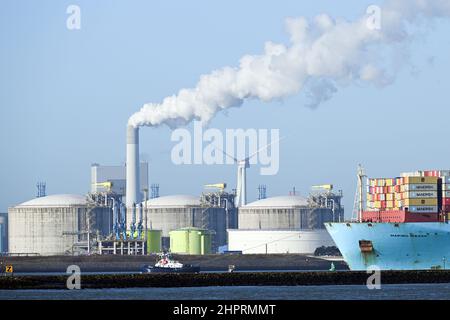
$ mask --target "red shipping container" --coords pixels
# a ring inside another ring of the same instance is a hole
[[[427,177],[439,177],[439,171],[434,170],[432,171],[424,171],[424,176]]]
[[[450,198],[442,198],[442,206],[450,206]]]
[[[398,223],[411,222],[409,223],[418,222],[435,222],[439,221],[439,217],[438,213],[410,213],[412,212],[397,210],[399,211],[368,211],[362,212],[362,220],[365,222],[371,222],[394,223]]]

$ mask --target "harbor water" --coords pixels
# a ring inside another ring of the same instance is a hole
[[[92,289],[70,290],[0,290],[0,300],[104,300],[122,300],[126,299],[135,300],[418,300],[450,300],[450,284],[446,284],[414,284],[392,285],[382,285],[380,290],[373,289],[369,290],[366,286],[360,285],[320,286],[286,286],[208,287],[173,288],[139,288],[117,289]]]

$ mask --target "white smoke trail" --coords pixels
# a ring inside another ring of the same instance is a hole
[[[310,102],[307,106],[314,107],[331,98],[339,86],[344,86],[354,83],[366,83],[381,87],[392,82],[395,76],[395,63],[393,56],[414,37],[410,27],[421,26],[435,18],[450,17],[450,0],[389,0],[381,9],[381,28],[368,28],[368,14],[355,21],[335,20],[325,14],[320,15],[309,21],[303,17],[286,19],[286,27],[290,37],[289,45],[266,42],[262,55],[246,55],[240,59],[239,67],[226,67],[201,76],[195,88],[181,89],[177,95],[167,97],[159,104],[151,103],[145,104],[140,111],[132,115],[129,120],[129,126],[157,126],[163,124],[173,127],[186,124],[195,119],[207,123],[219,110],[241,106],[246,99],[258,99],[265,102],[286,97],[305,90]]]

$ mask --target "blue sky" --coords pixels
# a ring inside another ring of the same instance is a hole
[[[147,102],[158,102],[182,88],[194,87],[200,75],[226,65],[235,66],[243,55],[261,53],[265,41],[286,42],[288,37],[284,28],[284,18],[302,16],[310,18],[322,13],[351,20],[363,14],[369,4],[380,2],[355,0],[336,5],[336,1],[324,0],[311,2],[287,1],[200,1],[3,1],[0,7],[0,175],[1,183],[0,210],[35,197],[37,180],[47,181],[47,193],[84,193],[89,190],[90,164],[96,162],[103,164],[119,164],[125,162],[125,131],[128,117]],[[248,170],[248,200],[256,199],[258,184],[267,184],[269,196],[286,194],[294,187],[306,195],[311,184],[332,183],[344,191],[347,217],[351,212],[356,182],[355,176],[357,163],[363,163],[370,176],[394,176],[403,171],[431,168],[450,168],[450,151],[448,147],[450,112],[448,106],[450,63],[450,22],[438,21],[410,46],[410,62],[404,64],[392,85],[382,88],[367,86],[351,86],[340,88],[333,98],[314,110],[305,107],[306,97],[301,93],[278,102],[247,101],[241,108],[233,108],[215,117],[209,126],[216,128],[279,128],[281,136],[286,136],[280,147],[280,172],[274,176],[260,176],[257,166]],[[174,143],[170,141],[170,130],[166,127],[141,129],[141,151],[150,162],[150,182],[160,184],[162,195],[180,193],[201,194],[203,184],[225,181],[233,188],[236,182],[236,166],[173,166],[169,155]],[[71,3],[81,7],[81,29],[73,31],[66,29],[66,9]]]

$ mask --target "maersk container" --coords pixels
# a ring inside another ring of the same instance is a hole
[[[437,206],[438,204],[438,200],[436,199],[404,199],[400,201],[401,203],[401,207],[420,206]]]
[[[404,177],[404,184],[437,184],[438,180],[438,178],[436,177],[420,177],[411,176],[407,177]]]
[[[438,207],[436,206],[410,206],[409,208],[408,206],[408,211],[418,213],[434,213],[438,212]]]
[[[424,198],[437,198],[438,195],[437,191],[410,191],[408,192],[404,192],[403,195],[403,199],[407,199]]]
[[[401,190],[402,192],[415,191],[437,191],[437,184],[406,184],[408,185],[403,185],[401,186]]]

